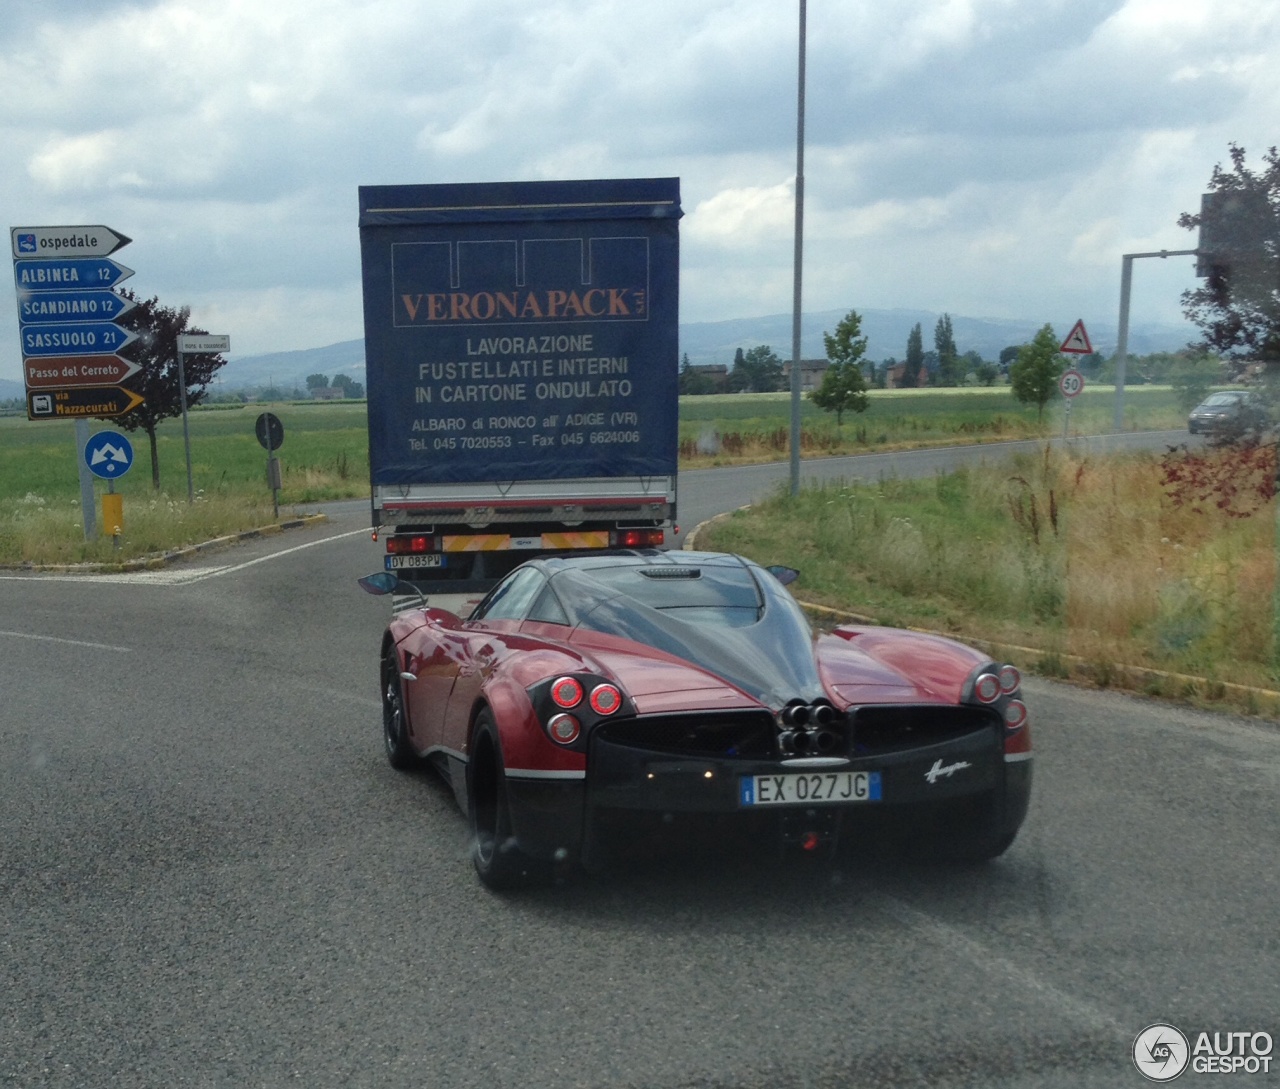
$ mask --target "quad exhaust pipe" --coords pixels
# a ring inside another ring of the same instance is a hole
[[[840,749],[843,738],[837,727],[838,712],[831,705],[823,703],[806,704],[794,703],[782,709],[781,717],[783,728],[779,734],[779,743],[782,753],[787,756],[809,756],[834,754]]]

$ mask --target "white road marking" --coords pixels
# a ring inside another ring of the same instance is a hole
[[[1065,992],[954,927],[896,897],[883,893],[875,893],[870,898],[879,909],[908,926],[923,932],[950,953],[962,956],[978,967],[1007,979],[1041,996],[1064,1012],[1100,1030],[1117,1034],[1127,1039],[1132,1035],[1131,1029],[1122,1025],[1108,1013],[1091,1003]]]
[[[185,585],[232,573],[297,552],[357,535],[370,533],[369,529],[359,529],[308,542],[242,563],[192,570],[174,567],[157,570],[125,572],[71,574],[64,573],[46,574],[0,575],[0,579],[31,581],[48,581],[145,585]]]
[[[133,648],[87,641],[77,640],[12,631],[0,631],[0,637],[8,637],[48,642],[125,653],[131,653]]]

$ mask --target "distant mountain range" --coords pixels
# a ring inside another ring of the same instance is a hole
[[[281,389],[303,388],[309,374],[344,374],[364,384],[365,378],[364,340],[357,339],[315,348],[242,357],[231,360],[219,373],[219,387],[230,390],[274,386]],[[687,354],[692,364],[732,363],[736,350],[767,345],[786,361],[791,357],[792,315],[776,315],[680,325],[680,355]],[[904,358],[908,335],[918,322],[921,326],[926,351],[932,348],[934,327],[941,314],[927,311],[891,309],[859,311],[869,359]],[[960,353],[972,350],[994,362],[1005,347],[1029,342],[1043,321],[976,318],[951,315],[955,339]],[[1178,350],[1197,337],[1197,329],[1187,323],[1144,323],[1130,327],[1128,351],[1133,355]],[[806,313],[802,318],[801,357],[824,357],[823,333],[831,331],[847,310]],[[1108,356],[1115,350],[1117,326],[1102,324],[1088,328],[1094,349]],[[0,400],[23,397],[22,383],[0,379]],[[1065,322],[1058,332],[1065,337],[1071,325]]]

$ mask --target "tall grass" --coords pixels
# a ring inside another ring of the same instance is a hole
[[[122,533],[115,537],[103,532],[94,540],[84,539],[81,500],[61,498],[49,500],[35,493],[0,503],[0,561],[9,564],[66,564],[120,562],[186,547],[272,523],[275,511],[269,495],[255,499],[238,496],[208,496],[198,492],[190,504],[184,490],[178,497],[165,492],[132,497],[124,502]],[[101,531],[101,507],[94,512]]]
[[[1248,517],[1236,517],[1212,504],[1178,505],[1170,494],[1168,467],[1155,455],[1093,461],[1047,450],[1002,468],[965,470],[924,481],[888,480],[814,487],[793,498],[782,494],[711,527],[699,545],[800,567],[805,599],[871,615],[884,623],[931,627],[977,638],[1040,648],[1050,655],[1074,654],[1105,667],[1114,661],[1269,688],[1277,682],[1272,630],[1275,577],[1275,501],[1256,499]],[[1219,451],[1212,457],[1231,459],[1233,451]]]
[[[961,442],[1009,441],[1058,435],[1068,426],[1071,434],[1098,434],[1114,428],[1115,396],[1113,388],[1091,387],[1073,401],[1069,420],[1061,397],[1050,402],[1042,416],[1034,406],[1017,403],[1007,387],[972,388],[871,391],[867,411],[859,414],[846,413],[839,426],[834,415],[820,410],[805,397],[801,404],[802,454],[836,455]],[[682,464],[692,467],[774,460],[789,452],[790,394],[728,394],[681,398],[679,434]],[[1124,425],[1129,430],[1182,429],[1187,417],[1170,387],[1142,386],[1125,391]]]
[[[180,419],[165,420],[158,429],[157,446],[161,490],[152,487],[150,443],[144,431],[128,434],[136,458],[130,472],[112,484],[123,497],[124,533],[117,539],[84,540],[74,425],[71,421],[32,422],[19,418],[0,418],[0,563],[67,563],[134,558],[269,524],[274,518],[273,498],[266,479],[266,452],[257,442],[254,426],[261,405],[200,411],[190,414],[193,503],[188,503],[183,433]],[[277,452],[282,468],[281,506],[287,512],[312,502],[367,495],[369,478],[365,405],[271,405],[285,426],[284,445]],[[112,428],[107,421],[90,421],[90,432]],[[98,496],[108,488],[104,481],[94,482]]]

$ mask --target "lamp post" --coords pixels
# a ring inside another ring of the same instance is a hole
[[[795,497],[799,492],[801,424],[800,418],[801,398],[801,332],[804,170],[806,0],[799,0],[799,42],[797,116],[797,158],[795,198],[791,397],[790,448],[790,493]]]
[[[1198,250],[1157,251],[1122,255],[1122,271],[1118,333],[1116,353],[1116,393],[1113,424],[1115,432],[1123,431],[1123,407],[1127,351],[1133,260],[1137,258],[1146,258],[1197,255]]]

